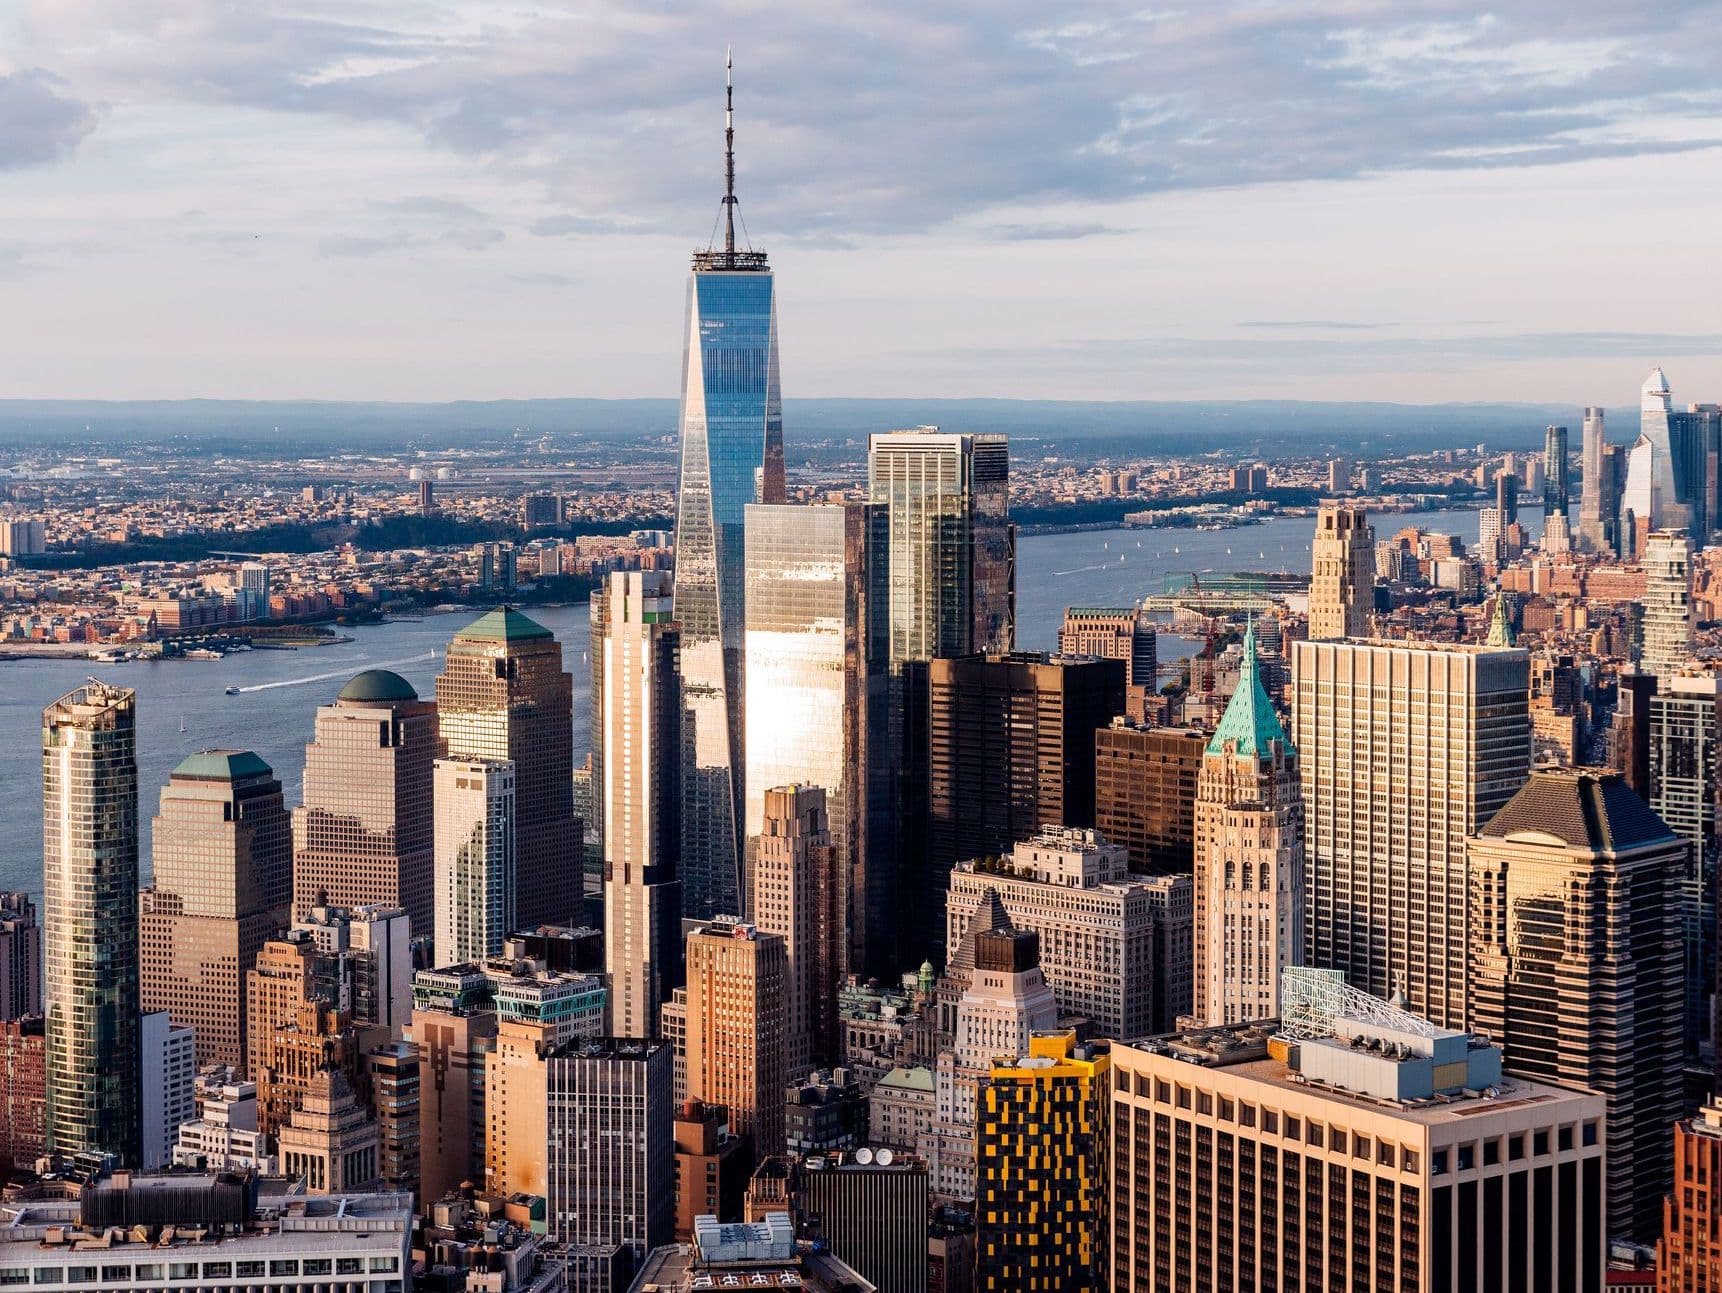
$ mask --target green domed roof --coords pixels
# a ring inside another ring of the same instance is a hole
[[[253,776],[272,776],[272,768],[259,756],[252,751],[206,750],[187,757],[173,771],[173,777],[185,779],[231,781]]]
[[[358,673],[339,692],[339,700],[367,703],[390,703],[418,700],[418,694],[411,684],[398,674],[388,670],[374,669]]]

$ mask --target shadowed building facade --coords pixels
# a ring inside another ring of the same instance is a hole
[[[516,920],[521,927],[572,923],[583,902],[584,839],[573,809],[572,720],[572,678],[562,667],[562,650],[551,631],[512,608],[501,606],[457,632],[448,647],[444,669],[436,681],[436,715],[447,757],[513,761],[515,772],[515,812]]]
[[[228,1064],[242,1069],[247,1061],[246,979],[266,941],[287,925],[292,883],[291,835],[281,784],[267,763],[250,751],[214,750],[192,755],[177,766],[163,792],[153,831],[153,885],[140,896],[141,1000],[144,1010],[166,1010],[175,1024],[194,1028],[197,1064]]]

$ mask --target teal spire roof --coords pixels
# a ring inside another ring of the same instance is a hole
[[[508,642],[553,637],[551,631],[511,606],[501,606],[485,614],[461,630],[456,636],[463,639],[476,639]]]
[[[1490,647],[1511,647],[1515,645],[1514,633],[1507,615],[1507,600],[1505,591],[1497,593],[1486,645]]]
[[[1279,741],[1289,752],[1293,747],[1260,680],[1253,622],[1247,626],[1243,642],[1243,657],[1238,684],[1206,749],[1208,754],[1224,754],[1227,743],[1235,743],[1235,754],[1261,757],[1269,752],[1274,741]]]

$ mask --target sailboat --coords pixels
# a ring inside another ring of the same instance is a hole
[[[182,714],[180,718],[179,730],[183,735],[187,730],[187,726],[185,718]]]

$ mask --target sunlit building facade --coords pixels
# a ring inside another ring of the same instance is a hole
[[[516,806],[515,767],[509,760],[439,759],[434,767],[436,905],[434,953],[436,965],[448,965],[500,955],[505,937],[516,928]]]
[[[1640,662],[1642,671],[1664,680],[1672,677],[1691,657],[1693,643],[1692,570],[1693,544],[1685,530],[1655,530],[1648,535],[1641,556],[1645,572],[1645,588],[1642,609],[1642,652]]]
[[[457,633],[448,646],[445,666],[436,683],[438,726],[448,757],[512,761],[515,766],[516,920],[524,927],[572,922],[583,902],[584,840],[573,810],[572,722],[572,678],[562,667],[562,650],[552,632],[515,609],[504,607],[489,612]]]
[[[1311,640],[1365,637],[1374,608],[1374,533],[1364,508],[1324,501],[1319,509],[1312,551],[1313,572],[1309,595],[1308,633]]]
[[[42,713],[44,848],[47,1150],[60,1153],[107,1152],[129,1166],[139,1163],[141,1151],[141,1048],[138,925],[138,787],[136,753],[136,696],[133,690],[92,681],[55,700]]]

